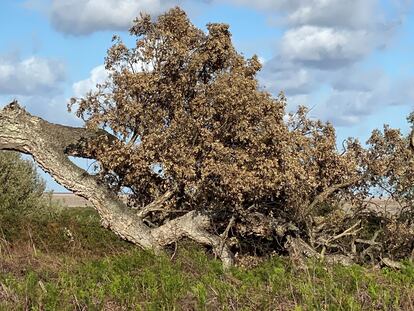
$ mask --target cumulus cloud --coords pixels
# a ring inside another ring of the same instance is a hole
[[[93,68],[90,72],[90,76],[87,78],[73,83],[72,87],[73,97],[83,97],[90,91],[95,90],[98,84],[102,84],[109,78],[110,72],[106,70],[104,65],[100,65]],[[140,62],[132,65],[135,72],[148,72],[153,70],[152,64],[145,64]]]
[[[306,94],[310,95],[306,99],[316,100],[316,102],[307,102],[309,106],[317,105],[313,112],[316,117],[344,126],[358,123],[366,116],[387,105],[406,102],[413,97],[411,93],[400,89],[401,80],[392,81],[378,67],[370,70],[364,69],[363,62],[376,51],[388,48],[392,38],[401,24],[409,2],[396,0],[387,4],[388,8],[393,5],[394,10],[386,11],[380,0],[351,0],[347,1],[337,0],[259,0],[255,1],[239,0],[228,0],[234,3],[251,6],[278,20],[278,25],[283,27],[284,31],[274,52],[274,57],[267,62],[259,76],[262,83],[275,94],[282,90],[287,94],[288,100],[300,98]],[[398,96],[391,90],[396,90],[405,96]],[[289,105],[293,110],[296,105]]]
[[[74,117],[68,114],[64,94],[64,84],[66,80],[66,71],[65,64],[61,61],[37,56],[33,56],[23,59],[15,55],[0,55],[0,107],[16,99],[31,113],[42,117],[53,122],[72,124],[76,123]]]
[[[376,107],[375,103],[376,99],[379,99],[378,93],[371,91],[343,90],[333,90],[330,94],[325,103],[322,104],[318,110],[318,116],[330,121],[339,126],[350,125],[357,124],[366,115],[372,112],[372,110]],[[377,102],[378,105],[381,105],[381,102]]]
[[[366,28],[370,28],[381,21],[381,16],[377,0],[350,0],[346,1],[340,0],[303,0],[301,1],[288,1],[288,4],[285,4],[285,10],[287,11],[287,15],[285,21],[291,25],[312,25],[326,27],[341,27],[355,29]]]
[[[380,1],[376,0],[349,0],[345,1],[341,0],[258,0],[254,1],[246,0],[226,0],[232,3],[248,6],[256,9],[265,11],[266,13],[280,16],[281,22],[288,26],[293,27],[304,25],[311,25],[327,27],[341,27],[358,29],[362,27],[365,28],[384,21],[384,15],[381,11]],[[405,0],[395,0],[393,4],[401,10],[405,7],[401,2],[408,2]]]
[[[322,68],[338,67],[342,67],[357,60],[371,52],[371,43],[374,35],[364,30],[350,30],[313,26],[307,25],[287,30],[281,39],[279,52],[283,60],[299,62],[306,65]]]
[[[305,94],[310,92],[316,87],[316,80],[314,80],[311,72],[306,68],[299,68],[295,65],[280,58],[276,57],[264,63],[264,66],[258,77],[261,85],[262,85],[267,89],[275,91],[282,90],[287,94],[293,96]]]
[[[231,0],[236,2],[262,9],[266,9],[267,14],[277,16],[285,31],[278,45],[278,54],[287,61],[295,61],[302,65],[327,69],[334,69],[347,66],[362,59],[378,48],[386,47],[401,19],[400,14],[387,15],[381,6],[379,0],[279,0],[273,1],[261,0],[250,2],[243,0]]]
[[[61,87],[60,83],[64,81],[65,77],[65,67],[63,63],[59,61],[35,56],[22,60],[15,58],[0,56],[0,94],[29,95],[50,94],[59,92]]]
[[[91,70],[89,78],[74,83],[72,86],[73,94],[74,97],[83,97],[90,91],[96,88],[97,84],[101,84],[102,83],[108,78],[108,71],[105,70],[105,66],[103,65],[99,65]]]
[[[333,73],[329,79],[330,84],[333,90],[340,91],[348,91],[352,90],[360,92],[365,92],[372,91],[375,89],[387,89],[391,82],[387,77],[385,73],[379,69],[363,70],[357,66],[353,66],[348,68],[343,68],[343,69]]]
[[[157,15],[172,7],[180,2],[179,0],[86,0],[52,0],[50,13],[50,17],[53,25],[57,30],[67,34],[78,35],[83,35],[102,30],[124,30],[129,28],[133,19],[141,12]]]
[[[352,66],[332,73],[328,80],[330,88],[325,99],[318,102],[316,110],[318,117],[332,122],[336,125],[345,126],[353,125],[362,122],[365,117],[381,110],[388,106],[397,105],[412,105],[414,101],[414,93],[408,85],[412,85],[414,78],[405,80],[401,79],[392,79],[384,72],[378,69],[364,70],[358,66]]]

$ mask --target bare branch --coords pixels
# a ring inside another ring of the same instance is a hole
[[[163,195],[159,197],[149,204],[144,207],[138,211],[137,215],[141,218],[144,218],[148,216],[151,212],[166,211],[168,211],[167,210],[162,208],[162,205],[171,198],[174,193],[173,191],[168,191],[163,194]],[[176,210],[168,210],[169,213],[170,212],[182,212],[184,211]]]
[[[309,214],[313,211],[317,204],[318,204],[322,202],[327,199],[330,195],[339,190],[346,187],[350,186],[363,179],[360,177],[352,179],[351,179],[342,183],[334,185],[328,188],[327,188],[315,197],[313,201],[309,204],[308,209],[307,208]]]

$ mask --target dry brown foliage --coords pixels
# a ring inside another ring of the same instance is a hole
[[[149,224],[158,225],[180,215],[180,211],[199,210],[209,213],[214,221],[215,229],[231,242],[235,251],[261,254],[274,250],[283,252],[298,246],[294,241],[304,242],[321,257],[335,253],[362,259],[372,255],[375,261],[384,256],[405,256],[413,249],[412,226],[410,218],[382,216],[366,208],[366,201],[372,194],[373,189],[382,189],[412,212],[414,159],[406,138],[398,131],[385,127],[384,132],[374,131],[366,150],[355,139],[345,141],[343,150],[337,150],[335,132],[331,124],[308,118],[306,108],[302,107],[294,114],[286,115],[286,100],[282,93],[277,99],[259,87],[256,77],[261,65],[256,56],[246,59],[236,51],[232,44],[229,26],[224,24],[207,24],[207,33],[195,28],[181,9],[175,8],[155,19],[143,14],[135,20],[130,33],[136,40],[135,46],[129,47],[116,35],[104,63],[110,74],[109,79],[84,98],[71,99],[77,114],[91,128],[101,127],[110,131],[120,140],[114,142],[96,141],[89,146],[98,161],[101,178],[114,190],[130,189],[130,206],[139,209],[155,201],[162,207],[144,212]],[[345,211],[343,207],[343,201],[352,202],[354,207]],[[378,230],[376,236],[379,242],[371,237]]]

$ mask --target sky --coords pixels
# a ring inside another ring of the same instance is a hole
[[[229,23],[234,45],[246,57],[258,55],[264,66],[258,77],[261,87],[276,96],[281,90],[287,95],[289,111],[294,111],[298,105],[307,105],[311,110],[309,116],[331,122],[336,127],[338,143],[350,136],[366,141],[372,130],[387,124],[408,133],[409,129],[406,118],[414,108],[414,9],[412,0],[180,0],[0,0],[0,108],[16,98],[29,112],[52,122],[82,127],[82,122],[71,113],[67,112],[67,102],[72,97],[81,97],[106,78],[103,62],[113,34],[118,34],[128,43],[132,44],[134,39],[128,36],[128,30],[134,18],[144,11],[155,17],[172,7],[179,6],[186,11],[193,24],[202,29],[210,22]],[[51,178],[44,175],[50,190],[63,191]],[[91,163],[84,161],[78,163],[84,166]]]

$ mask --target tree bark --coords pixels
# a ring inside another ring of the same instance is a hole
[[[223,244],[221,238],[208,232],[210,225],[209,217],[198,212],[192,211],[157,228],[150,228],[144,222],[135,212],[127,207],[122,200],[95,177],[71,162],[68,156],[73,156],[89,158],[93,157],[88,151],[86,147],[88,141],[102,138],[112,141],[118,139],[104,130],[94,130],[66,126],[50,123],[38,117],[33,116],[20,107],[16,101],[3,108],[0,112],[0,149],[17,151],[32,155],[35,161],[60,184],[74,193],[90,201],[100,215],[103,224],[122,238],[135,244],[145,249],[150,249],[158,252],[165,246],[185,237],[191,238],[199,243],[210,246],[218,257],[222,260],[225,267],[231,266],[233,262],[233,255],[227,246]]]

